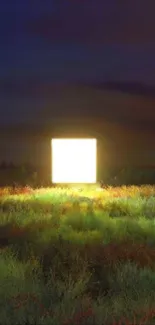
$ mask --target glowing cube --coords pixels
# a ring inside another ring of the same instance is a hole
[[[96,151],[97,143],[96,139],[52,139],[51,143],[52,147],[52,182],[55,183],[96,183]]]

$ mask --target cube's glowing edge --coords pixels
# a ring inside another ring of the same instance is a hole
[[[55,183],[96,183],[96,171],[97,149],[97,139],[91,139],[86,138],[86,139],[51,139],[52,155],[52,182]]]

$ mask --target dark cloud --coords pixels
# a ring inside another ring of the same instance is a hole
[[[9,114],[14,111],[14,119],[18,120],[20,118],[27,116],[27,119],[34,121],[35,114],[37,114],[37,120],[51,121],[53,117],[67,116],[82,117],[86,116],[99,117],[107,120],[121,123],[126,125],[131,124],[136,128],[140,126],[154,128],[155,116],[155,112],[154,108],[155,104],[155,88],[136,84],[127,83],[123,85],[119,83],[87,84],[55,84],[42,82],[38,80],[38,82],[34,80],[18,83],[5,82],[0,82],[0,88],[5,88],[5,100],[2,104],[2,95],[1,98],[1,111],[3,110],[3,116],[8,116],[7,119],[9,119]],[[12,115],[10,115],[10,120],[12,120]],[[4,89],[3,91],[3,99],[4,97]],[[7,106],[9,108],[3,108]]]
[[[68,1],[58,1],[52,13],[47,14],[45,13],[38,18],[29,22],[27,28],[31,34],[39,35],[49,41],[62,42],[74,42],[94,44],[101,43],[146,43],[155,41],[155,21],[154,17],[155,7],[155,0],[129,0],[131,1],[112,0],[106,1],[100,0]]]

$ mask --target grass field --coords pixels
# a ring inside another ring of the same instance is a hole
[[[101,189],[94,186],[79,188],[42,188],[34,190],[30,188],[0,188],[0,323],[5,324],[24,324],[77,325],[155,325],[155,187],[148,186],[136,187],[126,187]]]

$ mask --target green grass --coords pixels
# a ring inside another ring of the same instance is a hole
[[[155,187],[148,186],[138,187],[129,187],[111,188],[100,190],[95,186],[87,187],[80,188],[53,188],[33,190],[29,188],[16,189],[6,188],[0,189],[0,316],[3,324],[34,324],[73,325],[78,324],[93,325],[139,325],[142,317],[147,316],[143,324],[150,325],[155,324]]]

